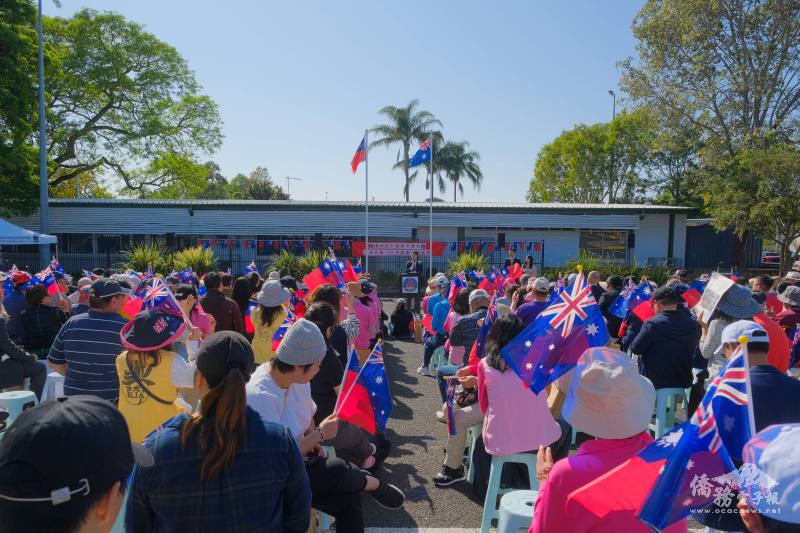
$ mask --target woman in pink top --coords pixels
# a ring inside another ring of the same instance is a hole
[[[444,329],[449,336],[453,327],[462,316],[469,314],[469,295],[470,291],[466,289],[461,289],[455,298],[451,309],[445,322]],[[453,365],[461,366],[464,362],[465,346],[451,346],[449,340],[445,344],[445,349],[447,350],[449,363]]]
[[[538,450],[541,445],[554,445],[557,457],[568,453],[569,435],[563,435],[562,427],[553,418],[548,407],[545,392],[535,395],[508,366],[500,353],[501,348],[519,334],[524,328],[523,320],[514,315],[509,315],[495,320],[487,339],[485,357],[478,366],[478,395],[481,410],[484,414],[483,429],[483,440],[487,452],[493,455],[505,455]]]
[[[563,416],[575,428],[596,438],[582,444],[576,455],[553,463],[549,448],[538,452],[537,469],[540,486],[529,533],[572,532],[646,533],[651,530],[631,512],[622,509],[604,508],[604,504],[595,501],[585,505],[581,495],[585,486],[637,454],[653,440],[646,431],[655,405],[655,389],[650,381],[639,374],[637,366],[626,354],[606,347],[589,348],[581,357],[568,388]],[[683,520],[665,529],[669,533],[687,532],[687,521]]]
[[[363,292],[361,283],[355,282],[350,282],[346,284],[350,291],[355,297],[353,304],[355,315],[359,322],[359,331],[357,336],[354,341],[355,347],[361,361],[365,361],[370,352],[370,340],[379,326],[379,315],[376,317],[372,298]]]

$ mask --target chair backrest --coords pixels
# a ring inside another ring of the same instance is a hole
[[[31,391],[9,391],[0,393],[0,410],[5,411],[9,414],[7,422],[7,427],[11,425],[16,418],[25,410],[36,406],[38,402],[35,394]]]

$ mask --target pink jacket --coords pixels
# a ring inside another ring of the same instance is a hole
[[[369,342],[372,337],[371,333],[376,327],[374,322],[376,322],[374,313],[371,307],[363,304],[359,299],[355,299],[354,304],[354,312],[360,323],[359,332],[355,340],[355,347],[358,349],[364,349],[369,348]]]
[[[483,436],[486,451],[493,455],[505,455],[537,450],[540,445],[549,445],[557,440],[561,435],[560,427],[551,414],[546,401],[547,395],[544,391],[538,395],[533,394],[511,369],[502,372],[489,366],[484,358],[478,366],[478,394],[481,411],[484,413]]]
[[[528,533],[544,533],[564,531],[564,525],[568,523],[570,532],[607,532],[646,533],[651,530],[631,514],[609,512],[601,519],[591,513],[571,504],[571,493],[613,469],[639,452],[651,442],[652,438],[644,432],[625,439],[598,439],[585,442],[579,449],[576,455],[556,462],[551,471],[547,480],[540,486],[539,493],[534,509],[534,517]],[[687,521],[683,520],[664,530],[670,533],[685,533],[687,529]]]

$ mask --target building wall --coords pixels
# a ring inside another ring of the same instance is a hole
[[[640,262],[644,263],[650,258],[663,258],[668,256],[668,248],[669,214],[654,214],[644,216],[640,222],[639,227],[635,232],[635,245],[632,251],[631,257],[636,259]]]

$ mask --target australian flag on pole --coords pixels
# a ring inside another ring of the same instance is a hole
[[[242,275],[245,276],[251,272],[254,272],[259,273],[258,267],[257,266],[253,260],[244,270]]]
[[[528,327],[501,350],[504,359],[520,378],[537,395],[549,384],[571,369],[575,367],[579,358],[587,348],[605,345],[609,338],[603,317],[587,283],[584,274],[580,271],[573,281]]]
[[[142,306],[146,309],[160,309],[181,315],[182,311],[177,302],[174,296],[162,278],[153,278],[145,284],[145,289],[142,298]]]
[[[631,282],[628,284],[609,308],[609,312],[618,317],[624,319],[634,309],[640,304],[650,299],[652,295],[652,288],[646,280],[634,286]]]
[[[432,139],[430,135],[426,140],[421,143],[417,151],[411,159],[408,164],[409,168],[421,165],[431,160],[432,152]]]
[[[562,275],[560,273],[555,283],[554,289],[549,298],[547,302],[547,306],[551,306],[564,290],[566,288],[566,284]]]

